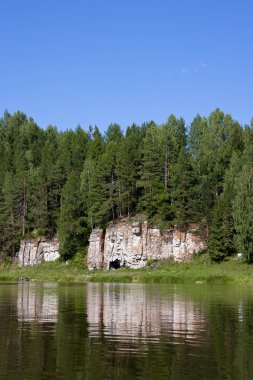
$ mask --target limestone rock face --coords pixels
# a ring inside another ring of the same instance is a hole
[[[60,257],[59,250],[59,241],[55,238],[50,240],[44,237],[39,238],[27,239],[21,241],[20,248],[17,254],[18,260],[19,265],[21,266],[38,264],[44,261],[54,261]]]
[[[206,247],[206,242],[204,238],[199,236],[195,229],[185,232],[175,229],[169,229],[162,232],[160,229],[148,226],[147,222],[121,222],[119,223],[110,225],[105,231],[98,229],[93,230],[90,237],[90,241],[88,253],[88,265],[89,269],[109,269],[122,267],[139,268],[146,266],[147,260],[152,259],[156,260],[169,259],[177,261],[182,261],[191,259],[192,255],[201,251]]]
[[[90,236],[89,241],[89,247],[87,261],[88,259],[88,265],[89,269],[103,269],[103,264],[104,266],[103,259],[104,255],[103,251],[104,247],[104,231],[101,229],[93,229]]]

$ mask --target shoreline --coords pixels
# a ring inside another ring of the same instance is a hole
[[[32,266],[19,267],[15,266],[5,267],[7,266],[0,266],[0,282],[17,282],[21,277],[29,279],[29,281],[41,281],[79,283],[92,282],[123,282],[154,283],[185,284],[253,284],[253,266],[237,261],[233,261],[223,262],[219,264],[206,262],[204,263],[194,259],[192,262],[182,263],[158,263],[158,268],[154,269],[147,267],[140,269],[120,269],[107,271],[101,270],[90,271],[83,266],[70,263],[69,265],[62,262],[48,262]]]

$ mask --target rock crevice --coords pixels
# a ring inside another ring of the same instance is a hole
[[[90,236],[88,254],[88,269],[108,269],[121,267],[136,268],[141,268],[146,266],[147,260],[151,259],[158,260],[169,259],[177,261],[183,261],[191,259],[194,253],[198,253],[207,247],[205,237],[201,237],[197,232],[196,228],[183,232],[175,228],[162,231],[158,228],[148,226],[147,222],[121,222],[119,223],[110,225],[105,231],[101,229],[94,229]]]

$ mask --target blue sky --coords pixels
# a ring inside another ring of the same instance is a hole
[[[158,123],[165,122],[171,113],[184,118],[188,125],[197,113],[208,116],[217,106],[243,124],[249,123],[253,115],[253,0],[214,0],[210,1],[188,0],[175,1],[165,0],[116,0],[42,0],[9,0],[0,2],[0,37],[1,47],[0,70],[0,115],[7,109],[11,112],[22,110],[44,128],[51,123],[61,129],[74,128],[79,124],[86,129],[90,125],[98,125],[103,131],[112,122],[118,122],[124,129],[133,122],[140,123],[153,119]]]

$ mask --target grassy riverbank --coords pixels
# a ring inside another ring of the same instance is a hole
[[[159,263],[158,269],[153,269],[149,267],[140,270],[120,269],[112,271],[89,271],[80,265],[69,264],[56,262],[46,263],[31,267],[29,266],[21,268],[14,266],[10,267],[0,266],[0,281],[17,281],[21,277],[26,277],[34,281],[49,281],[72,282],[132,282],[155,283],[223,283],[253,284],[253,266],[243,263],[234,261],[224,262],[220,264],[215,264],[200,258],[188,263]]]

